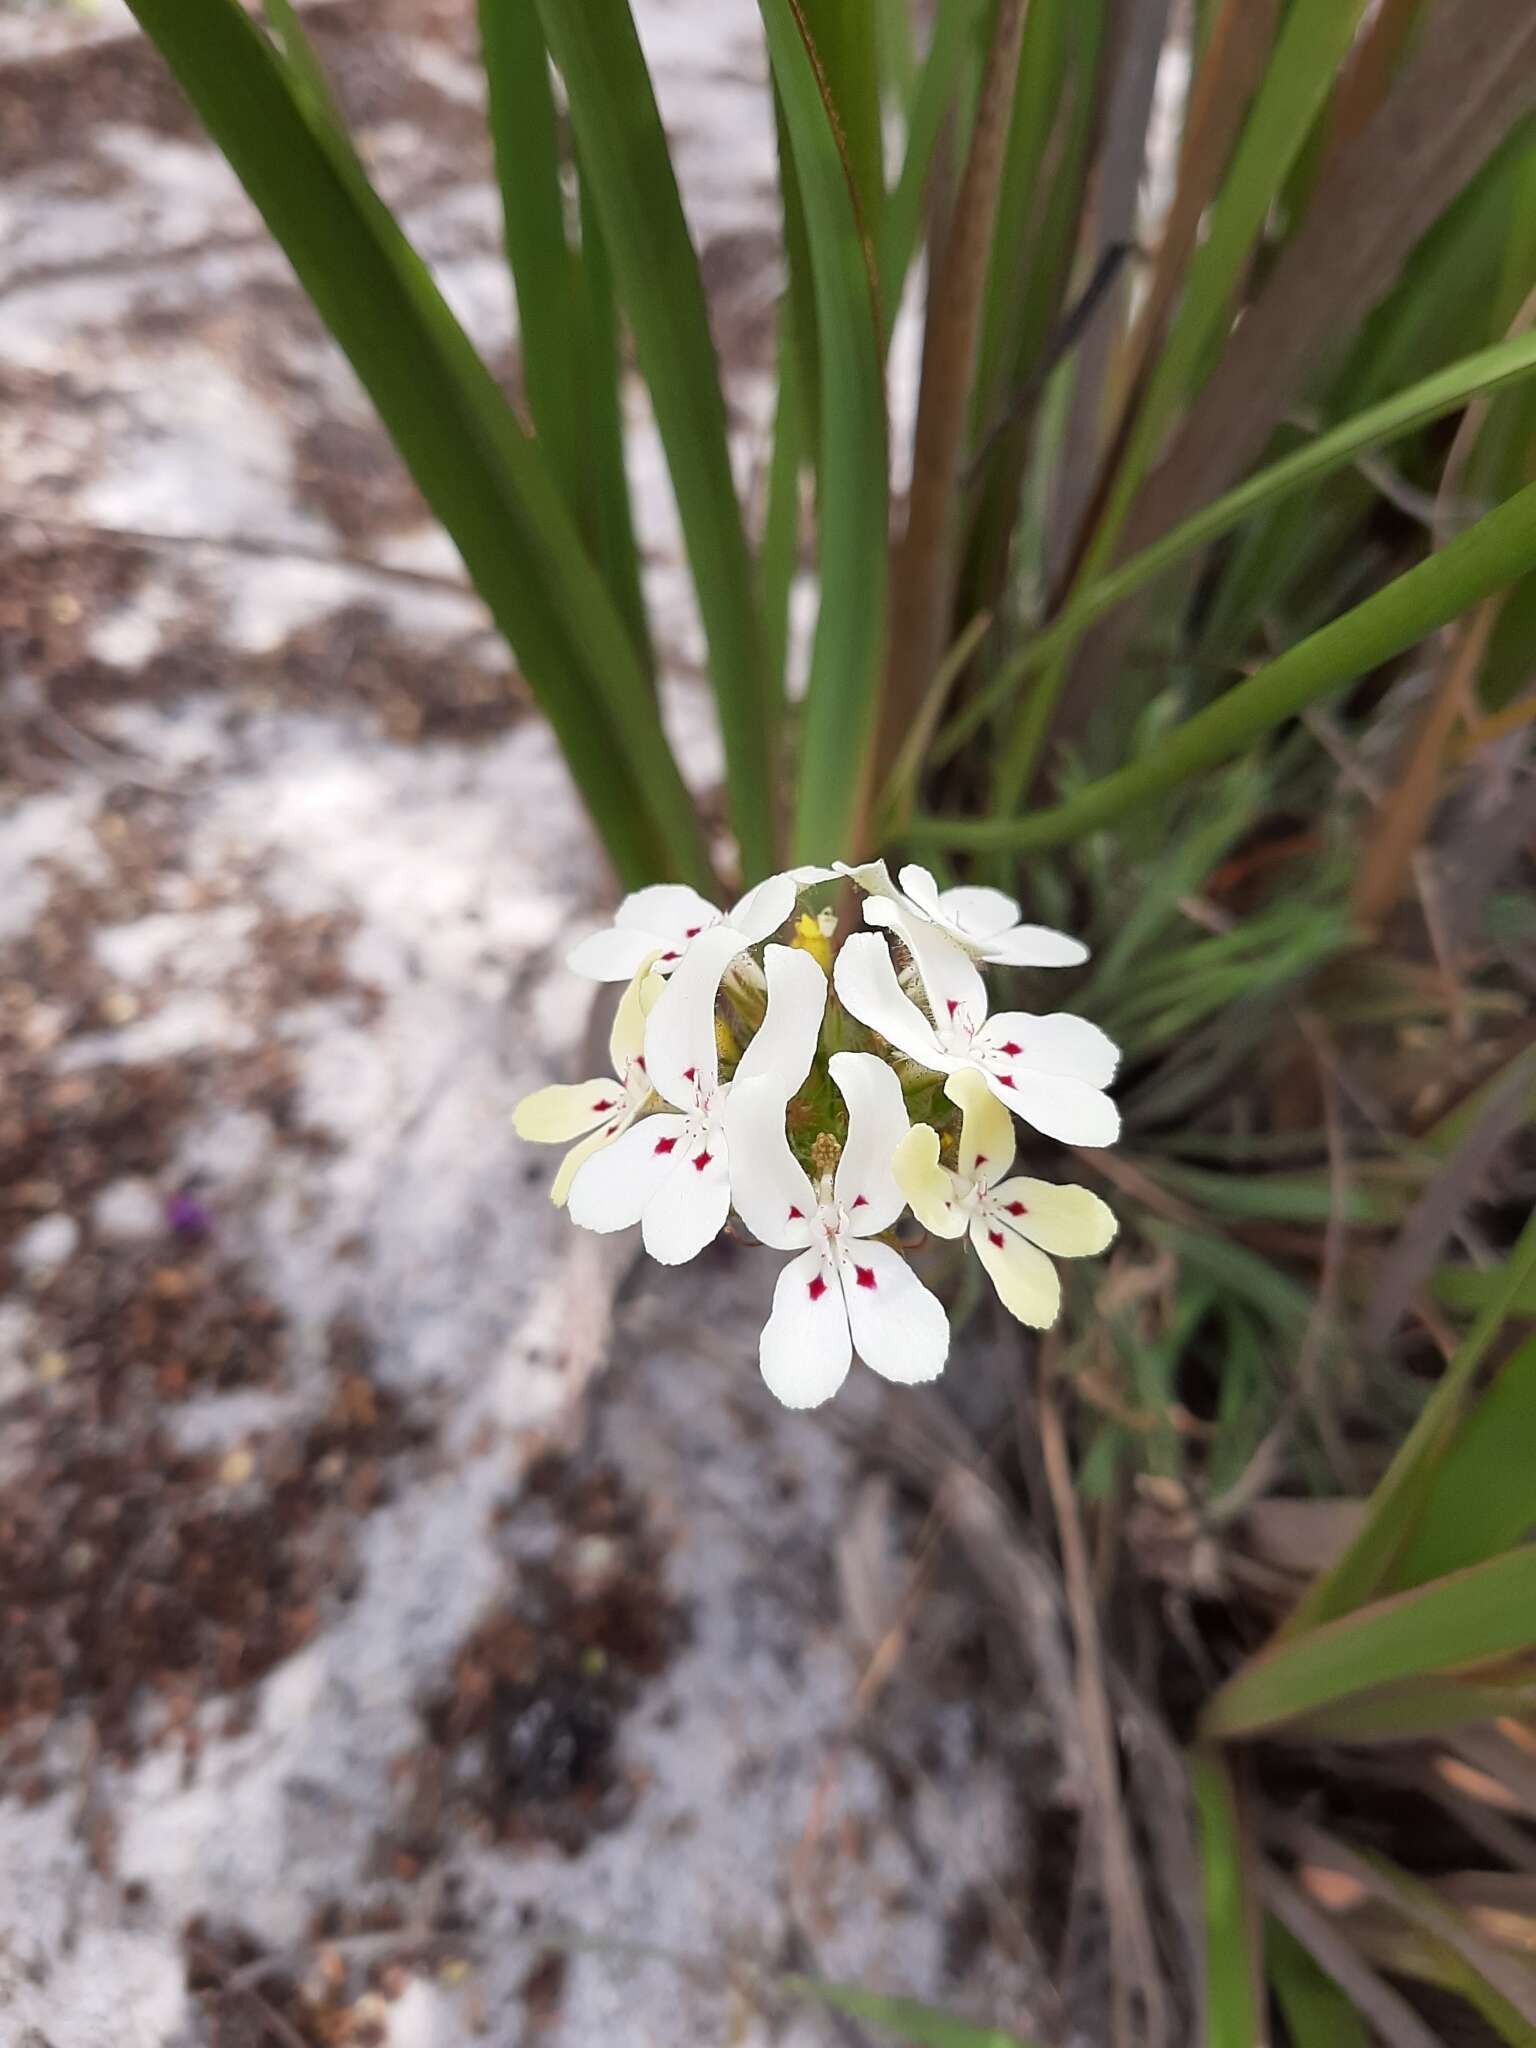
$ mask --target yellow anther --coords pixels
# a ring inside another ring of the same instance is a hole
[[[835,925],[824,917],[820,919],[808,912],[802,912],[796,922],[791,942],[793,948],[806,951],[815,959],[825,973],[830,973],[831,957],[831,935]]]

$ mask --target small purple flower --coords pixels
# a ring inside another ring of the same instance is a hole
[[[212,1227],[212,1218],[207,1208],[189,1192],[183,1191],[170,1196],[165,1203],[165,1217],[168,1228],[177,1236],[188,1242],[199,1242],[210,1234]]]

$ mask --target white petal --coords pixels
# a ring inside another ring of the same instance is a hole
[[[594,933],[576,945],[566,956],[567,965],[573,972],[601,981],[631,980],[657,949],[656,936],[640,931],[629,931],[609,927]]]
[[[993,964],[1046,968],[1076,966],[1089,959],[1089,948],[1077,939],[1044,926],[1024,924],[987,938],[982,945],[982,957]]]
[[[550,1189],[550,1200],[557,1207],[565,1206],[575,1174],[587,1159],[613,1141],[608,1125],[583,1139],[564,1155]]]
[[[999,890],[976,886],[960,886],[945,891],[937,895],[937,911],[945,920],[958,926],[967,937],[977,941],[996,937],[1017,924],[1020,912],[1016,901]],[[903,886],[906,887],[906,870],[903,870]]]
[[[717,1237],[727,1221],[730,1205],[727,1145],[722,1132],[712,1132],[703,1144],[686,1153],[680,1145],[672,1171],[650,1195],[642,1217],[642,1243],[651,1257],[664,1265],[682,1264],[696,1257]]]
[[[769,1390],[787,1407],[808,1408],[820,1405],[835,1393],[848,1373],[852,1349],[847,1311],[835,1274],[828,1274],[819,1251],[811,1248],[785,1266],[776,1284],[772,1312],[760,1339],[760,1367]]]
[[[971,1241],[990,1277],[1004,1307],[1021,1322],[1033,1328],[1047,1329],[1055,1322],[1060,1306],[1060,1282],[1048,1257],[1032,1244],[995,1220],[979,1218],[971,1227]]]
[[[836,1171],[835,1188],[838,1203],[848,1214],[850,1230],[859,1237],[875,1235],[896,1221],[906,1204],[891,1167],[896,1150],[910,1123],[900,1083],[893,1069],[873,1054],[842,1052],[831,1057],[828,1069],[848,1108],[848,1133]]]
[[[1079,1081],[1041,1074],[1018,1067],[1002,1072],[987,1072],[987,1080],[998,1100],[1033,1128],[1061,1143],[1090,1147],[1114,1145],[1120,1133],[1120,1117],[1112,1100],[1101,1091]]]
[[[946,1072],[956,1063],[942,1054],[932,1024],[901,990],[885,939],[875,933],[851,934],[840,949],[834,965],[834,985],[837,995],[850,1014],[876,1031],[907,1056],[937,1070]]]
[[[646,1022],[644,1058],[654,1087],[666,1100],[685,1110],[713,1094],[718,1082],[718,1053],[715,1026],[715,1004],[720,982],[731,961],[747,947],[744,935],[730,926],[714,925],[689,944]]]
[[[781,1086],[772,1077],[731,1083],[724,1111],[733,1201],[745,1224],[760,1241],[780,1249],[797,1249],[808,1243],[816,1202],[810,1181],[789,1147],[785,1126],[786,1096]]]
[[[913,1124],[898,1145],[892,1163],[893,1176],[917,1220],[932,1234],[949,1239],[963,1235],[967,1221],[955,1202],[955,1179],[939,1162],[940,1141],[938,1132],[926,1124]]]
[[[765,1019],[742,1057],[736,1073],[736,1085],[768,1075],[780,1084],[786,1101],[799,1090],[813,1063],[828,993],[827,978],[818,962],[806,950],[769,945],[763,957],[769,999]]]
[[[658,884],[643,888],[628,895],[615,913],[615,926],[653,935],[661,944],[681,950],[681,945],[699,932],[721,921],[721,912],[688,885]]]
[[[792,874],[782,873],[768,878],[746,893],[728,915],[727,922],[743,933],[751,944],[759,943],[779,930],[793,912],[799,888]]]
[[[1043,1075],[1058,1075],[1102,1088],[1114,1078],[1119,1058],[1118,1048],[1099,1027],[1080,1016],[1064,1012],[1039,1016],[1018,1012],[1001,1012],[991,1018],[977,1035],[976,1048],[979,1056],[987,1049],[1000,1050],[1008,1061]]]
[[[898,877],[900,889],[921,912],[929,920],[940,917],[940,898],[937,883],[931,872],[918,864],[908,864],[900,869]]]
[[[1006,1213],[1013,1227],[1048,1254],[1058,1257],[1094,1256],[1104,1251],[1115,1237],[1118,1226],[1114,1214],[1101,1199],[1082,1186],[1052,1183],[1019,1176],[994,1189],[993,1200]]]
[[[868,893],[885,897],[895,897],[898,893],[895,885],[891,880],[885,861],[880,860],[875,862],[851,865],[839,861],[834,864],[836,873],[852,880]]]
[[[986,1018],[988,1001],[984,982],[972,958],[956,939],[900,902],[871,897],[864,904],[867,922],[893,928],[913,956],[932,1014],[941,1026],[965,1018],[973,1028]]]
[[[951,1336],[945,1310],[894,1249],[878,1242],[849,1244],[842,1271],[843,1289],[855,1350],[868,1366],[887,1379],[902,1384],[917,1384],[933,1379],[943,1371]]]
[[[643,1053],[645,1020],[666,985],[664,977],[653,971],[640,971],[634,976],[620,1001],[610,1034],[610,1049],[615,1073],[622,1075],[628,1066]]]
[[[609,1145],[598,1150],[582,1163],[570,1185],[568,1208],[573,1221],[582,1227],[605,1234],[638,1223],[652,1194],[673,1170],[674,1154],[685,1130],[685,1119],[665,1114],[644,1118]]]
[[[1015,1138],[1011,1117],[992,1092],[984,1075],[975,1068],[964,1068],[951,1075],[945,1085],[945,1094],[962,1110],[962,1126],[958,1154],[958,1170],[963,1180],[991,1187],[1007,1172],[1015,1154]]]
[[[624,1089],[612,1078],[599,1078],[578,1084],[547,1086],[518,1101],[513,1112],[513,1129],[524,1140],[543,1143],[566,1143],[594,1129],[624,1106]]]
[[[811,864],[803,864],[787,871],[799,888],[803,889],[834,880],[841,869]]]

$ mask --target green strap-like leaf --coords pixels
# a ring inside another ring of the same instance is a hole
[[[235,0],[132,0],[133,8],[279,241],[315,305],[368,390],[399,452],[454,542],[548,717],[599,831],[625,881],[634,883],[668,874],[709,886],[710,871],[697,821],[627,634],[583,547],[547,469],[420,262],[346,147],[309,108],[283,61]]]
[[[855,857],[868,801],[869,756],[884,642],[887,581],[887,458],[881,330],[869,255],[813,48],[807,41],[795,0],[759,0],[803,209],[814,287],[817,333],[820,449],[818,463],[820,607],[802,716],[792,848],[797,862]]]
[[[1189,1767],[1196,1817],[1201,1879],[1205,1964],[1205,2048],[1253,2048],[1260,2039],[1255,1911],[1250,1894],[1247,1847],[1243,1838],[1235,1789],[1226,1762],[1217,1754],[1198,1750],[1190,1757]]]
[[[760,876],[774,865],[772,701],[754,574],[731,472],[725,407],[700,275],[649,73],[627,0],[537,0],[546,39],[565,84],[581,162],[603,220],[606,247],[664,445],[710,656],[710,667],[724,746],[731,816],[747,877]]]
[[[860,1987],[797,1976],[778,1979],[781,1991],[842,2013],[896,2035],[911,2048],[1032,2048],[1030,2044],[1017,2035],[955,2019],[938,2009],[908,1998],[883,1996]]]
[[[1507,1658],[1536,1646],[1536,1548],[1523,1548],[1286,1638],[1249,1661],[1215,1694],[1202,1719],[1202,1733],[1211,1740],[1285,1732],[1287,1722],[1368,1689]]]
[[[913,845],[935,845],[957,851],[1019,851],[1068,842],[1232,757],[1305,708],[1400,654],[1536,566],[1536,485],[1531,485],[1484,517],[1437,553],[1273,661],[1157,742],[1144,757],[1084,787],[1065,802],[1031,815],[977,820],[937,817],[915,819],[906,836]]]

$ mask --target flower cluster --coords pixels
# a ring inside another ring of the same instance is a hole
[[[940,891],[927,870],[907,865],[895,883],[883,863],[792,870],[761,883],[725,914],[687,887],[661,884],[627,896],[612,925],[576,946],[569,964],[596,979],[626,983],[611,1035],[612,1075],[527,1096],[513,1114],[520,1137],[569,1145],[551,1191],[580,1227],[606,1233],[639,1223],[646,1251],[665,1265],[694,1259],[734,1216],[760,1243],[793,1255],[780,1273],[759,1353],[763,1377],[790,1407],[814,1407],[837,1391],[855,1354],[889,1380],[914,1384],[939,1375],[950,1345],[946,1311],[911,1268],[895,1228],[907,1208],[927,1233],[970,1240],[1006,1309],[1023,1323],[1047,1328],[1060,1310],[1060,1284],[1052,1259],[1101,1253],[1116,1231],[1111,1211],[1088,1190],[1013,1174],[1015,1121],[1073,1146],[1108,1146],[1118,1135],[1118,1115],[1107,1094],[1118,1052],[1097,1026],[1072,1013],[989,1012],[982,967],[1063,968],[1088,957],[1077,940],[1019,920],[1019,905],[1001,892],[972,886]],[[849,934],[833,958],[834,914],[805,906],[857,884],[868,930]]]

